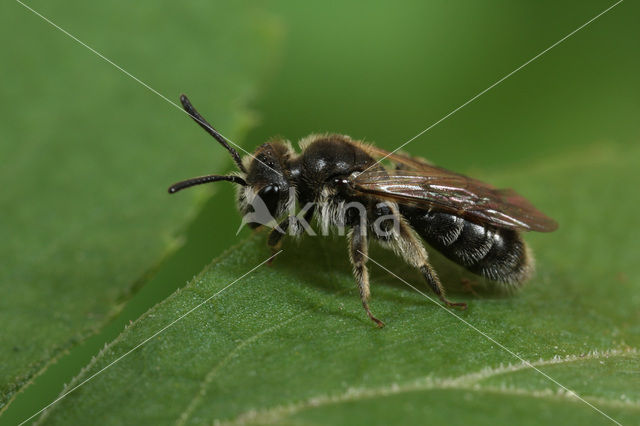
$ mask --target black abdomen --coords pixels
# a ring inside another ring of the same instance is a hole
[[[447,257],[472,272],[495,281],[514,284],[526,281],[529,277],[532,269],[526,245],[517,231],[481,225],[448,213],[436,211],[429,211],[414,207],[400,206],[401,212],[420,236],[428,243]]]

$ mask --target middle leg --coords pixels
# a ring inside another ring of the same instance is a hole
[[[362,304],[369,318],[376,323],[378,327],[383,327],[384,323],[373,315],[370,310],[368,302],[370,295],[369,274],[366,266],[368,246],[368,240],[366,232],[366,228],[359,224],[353,227],[347,235],[349,242],[349,257],[353,267],[353,273],[356,279],[359,289]]]

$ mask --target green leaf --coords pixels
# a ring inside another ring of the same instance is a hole
[[[165,189],[176,180],[221,169],[230,163],[229,158],[186,114],[148,90],[16,2],[3,2],[0,30],[3,39],[15,41],[3,46],[0,61],[5,64],[0,89],[3,102],[0,106],[0,150],[1,166],[0,275],[0,409],[41,371],[67,349],[106,323],[167,254],[180,244],[179,234],[195,213],[206,192],[201,191],[170,197]],[[255,119],[246,108],[272,64],[279,38],[279,24],[257,6],[225,3],[221,5],[162,3],[147,0],[134,4],[107,2],[97,4],[75,1],[59,4],[31,0],[27,4],[178,104],[179,93],[189,93],[193,101],[225,135],[241,138]]]
[[[388,325],[378,330],[363,313],[351,274],[344,241],[308,237],[299,244],[288,242],[271,267],[262,266],[174,324],[51,407],[42,420],[47,424],[78,424],[89,418],[100,424],[199,424],[219,421],[225,424],[389,424],[399,419],[418,422],[533,423],[561,418],[564,423],[610,424],[610,420],[567,391],[524,364],[454,316],[453,312],[619,422],[632,423],[640,414],[640,388],[638,380],[640,335],[640,278],[635,254],[640,248],[628,226],[634,223],[640,195],[621,183],[637,181],[638,145],[595,144],[572,155],[485,177],[495,182],[508,180],[561,222],[559,231],[552,234],[532,234],[527,237],[537,255],[538,274],[521,292],[508,296],[478,288],[479,296],[458,289],[450,298],[469,302],[467,312],[450,311],[418,294],[380,268],[372,267],[372,310]],[[67,387],[68,391],[239,278],[269,256],[263,236],[259,233],[233,248],[206,268],[198,278],[134,322]],[[374,248],[369,256],[419,288],[426,288],[417,274],[387,251]],[[459,272],[440,258],[435,261],[436,268],[454,288]]]

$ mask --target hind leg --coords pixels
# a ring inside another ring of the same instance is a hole
[[[419,268],[424,277],[434,292],[444,304],[450,307],[459,307],[464,310],[467,309],[467,304],[463,302],[452,302],[448,300],[445,296],[445,292],[443,287],[440,281],[435,272],[429,263],[425,261]]]
[[[459,307],[463,309],[467,309],[467,304],[463,302],[451,302],[446,298],[445,291],[436,273],[428,261],[428,255],[418,236],[412,228],[398,217],[397,230],[395,237],[385,242],[395,251],[398,256],[402,257],[405,261],[419,270],[433,291],[444,304],[450,307]]]

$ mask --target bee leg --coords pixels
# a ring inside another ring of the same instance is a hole
[[[277,225],[278,226],[271,231],[268,237],[267,244],[271,248],[272,254],[275,254],[280,248],[282,244],[282,238],[286,233],[288,229],[291,222],[292,221],[298,220],[298,218],[294,216],[289,216]],[[310,209],[306,211],[303,217],[307,224],[312,220],[315,211],[312,206]],[[296,235],[299,235],[302,229],[303,228],[299,226],[296,231]],[[271,265],[273,257],[266,264]]]
[[[268,237],[267,243],[270,248],[272,252],[272,257],[267,261],[267,265],[271,265],[274,258],[273,255],[278,252],[282,244],[282,237],[284,236],[288,229],[291,217],[287,217],[275,228],[271,231]]]
[[[419,269],[436,295],[437,295],[442,302],[449,307],[459,307],[463,310],[467,309],[467,304],[463,302],[452,302],[448,300],[445,296],[445,292],[443,287],[433,269],[426,261]]]
[[[349,257],[353,267],[353,273],[356,279],[359,289],[362,304],[369,318],[379,327],[384,327],[384,323],[373,315],[370,310],[368,302],[370,295],[369,275],[366,265],[368,246],[368,242],[365,228],[360,225],[355,225],[350,231],[347,236],[350,246],[349,253]]]
[[[462,278],[460,281],[461,284],[463,289],[467,292],[479,298],[479,294],[474,290],[474,286],[477,285],[477,282],[466,278]]]
[[[467,308],[467,304],[463,302],[451,302],[445,296],[445,291],[435,272],[428,261],[428,255],[414,230],[405,222],[399,220],[399,229],[398,238],[395,240],[396,250],[409,264],[419,269],[431,288],[443,303],[449,307],[459,307],[463,310]]]

